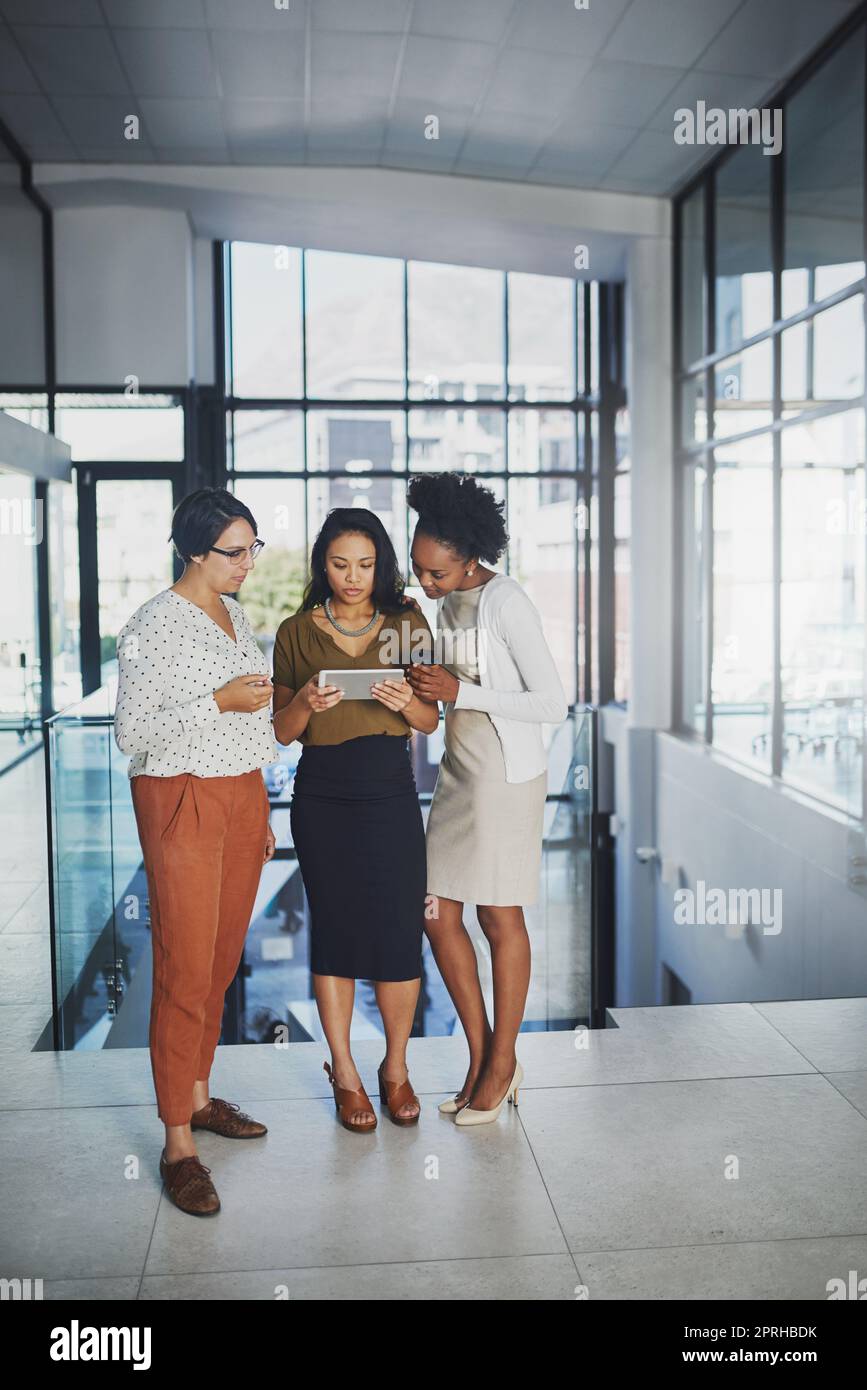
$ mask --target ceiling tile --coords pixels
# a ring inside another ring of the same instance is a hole
[[[118,29],[114,36],[121,59],[135,91],[139,96],[204,98],[217,96],[217,83],[212,61],[208,36],[205,31]]]
[[[271,0],[224,0],[204,0],[208,27],[216,29],[289,31],[294,32],[303,31],[306,26],[306,6],[296,0],[289,0],[288,9],[277,9]]]
[[[222,108],[223,122],[230,145],[236,154],[259,150],[263,152],[276,152],[281,151],[303,153],[305,141],[304,120],[304,102],[300,100],[250,100],[224,102]]]
[[[574,102],[585,81],[588,66],[571,54],[551,54],[510,48],[501,53],[496,72],[485,98],[485,110],[499,110],[553,118],[561,116]]]
[[[490,157],[492,153],[513,146],[519,153],[519,162],[534,158],[551,137],[558,123],[545,115],[528,116],[523,114],[486,111],[472,120],[463,153],[483,159]]]
[[[413,12],[411,30],[414,34],[464,40],[468,39],[489,43],[499,43],[506,31],[511,16],[515,8],[515,0],[472,0],[472,4],[464,0],[436,0],[436,3],[417,5]]]
[[[621,156],[612,163],[605,180],[607,186],[609,179],[645,182],[659,193],[667,191],[689,175],[692,170],[701,162],[704,155],[693,147],[675,144],[673,137],[660,132],[643,130],[638,133],[635,139]]]
[[[313,34],[311,49],[311,79],[313,100],[322,103],[330,99],[341,101],[349,97],[380,102],[386,106],[394,83],[396,69],[401,49],[401,41],[397,35],[342,34],[323,31]]]
[[[304,70],[304,47],[302,36],[293,33],[269,34],[230,32],[224,30],[213,33],[213,42],[224,99],[252,97],[284,99],[303,96]]]
[[[94,94],[107,95],[128,91],[128,85],[117,58],[109,32],[106,28],[79,28],[31,27],[19,26],[13,31],[31,67],[45,90],[52,95]]]
[[[41,95],[25,94],[0,96],[0,117],[20,144],[31,157],[53,157],[36,153],[49,147],[53,149],[67,148],[71,153],[73,148],[67,134],[47,98]]]
[[[310,153],[338,153],[345,148],[347,156],[357,157],[360,151],[378,151],[384,141],[386,132],[386,111],[378,106],[367,108],[357,103],[318,102],[314,99],[311,109],[310,125],[308,133],[308,149]]]
[[[539,127],[528,129],[523,134],[515,135],[510,129],[493,127],[485,129],[475,127],[469,135],[461,150],[457,167],[466,172],[471,165],[479,169],[508,168],[513,171],[511,176],[517,178],[529,169],[535,161],[549,131],[542,132]]]
[[[539,164],[552,170],[561,170],[571,166],[597,170],[602,173],[624,152],[639,133],[638,129],[605,125],[594,125],[568,121],[561,124],[544,144],[539,157]]]
[[[594,124],[610,124],[635,128],[644,125],[680,80],[681,70],[642,64],[597,60],[587,74],[578,81],[571,110],[576,117]]]
[[[55,98],[53,104],[61,121],[75,144],[114,149],[116,158],[122,157],[125,151],[150,145],[142,122],[139,140],[126,139],[125,132],[128,115],[140,115],[135,99],[130,97],[95,97],[63,96]]]
[[[768,73],[782,75],[804,58],[835,25],[846,17],[852,7],[843,0],[823,0],[820,5],[813,0],[747,0],[697,62],[700,68],[716,71],[760,75]]]
[[[420,168],[427,167],[431,160],[450,161],[458,151],[467,131],[467,118],[464,112],[443,109],[433,114],[425,102],[398,101],[389,123],[385,147],[387,152],[406,154],[414,150],[420,158]],[[425,136],[426,121],[431,114],[436,115],[439,122],[438,139],[432,139]]]
[[[192,146],[203,148],[226,147],[226,138],[223,128],[220,103],[216,100],[192,99],[188,100],[143,98],[139,104],[147,136],[155,147]]]
[[[633,0],[606,43],[603,52],[604,58],[688,68],[693,64],[741,5],[744,0],[714,0],[710,3],[698,3],[694,0]]]
[[[519,6],[516,22],[509,32],[509,43],[516,46],[545,52],[568,53],[587,59],[598,54],[629,4],[632,0],[591,0],[590,9],[577,10],[569,0],[530,0]]]
[[[410,0],[335,0],[315,0],[311,13],[313,30],[337,30],[349,32],[371,32],[385,34],[403,33],[411,7]]]
[[[100,0],[109,25],[116,27],[149,28],[176,28],[187,29],[204,28],[206,22],[204,0]]]
[[[494,68],[497,52],[495,45],[416,36],[409,37],[404,58],[398,95],[401,100],[426,102],[432,105],[432,114],[437,114],[436,103],[448,108],[471,111],[481,96]]]
[[[0,31],[0,92],[39,92],[39,84],[23,56],[10,31],[4,27]]]
[[[31,25],[90,25],[101,27],[105,24],[98,0],[0,0],[0,13],[7,21]]]
[[[590,0],[589,10],[577,10],[573,0],[292,0],[284,11],[271,0],[0,0],[0,53],[0,93],[6,90],[10,129],[39,157],[201,163],[376,165],[572,186],[665,194],[705,160],[708,151],[673,145],[673,112],[700,100],[723,108],[761,105],[777,85],[851,9],[856,0]],[[140,113],[144,137],[137,143],[124,140],[124,117]],[[424,139],[424,119],[439,116],[440,140]]]
[[[647,124],[648,128],[668,132],[674,131],[674,112],[681,108],[695,109],[697,101],[703,100],[708,107],[719,107],[727,110],[731,107],[749,107],[759,104],[776,79],[769,77],[747,77],[706,72],[695,69],[688,73],[667,96]]]

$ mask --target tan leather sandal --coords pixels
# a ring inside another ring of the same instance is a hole
[[[416,1124],[420,1117],[420,1103],[412,1088],[408,1075],[405,1081],[399,1083],[388,1081],[382,1074],[384,1059],[378,1069],[379,1090],[382,1103],[386,1105],[390,1118],[396,1125],[405,1126]],[[397,1114],[403,1106],[414,1101],[419,1107],[415,1114],[411,1116],[402,1116]]]
[[[324,1067],[333,1089],[335,1104],[338,1117],[345,1128],[353,1132],[366,1132],[375,1130],[377,1126],[376,1116],[363,1085],[357,1091],[340,1087],[337,1083],[329,1063],[325,1062]],[[365,1113],[373,1116],[373,1123],[352,1123],[351,1116],[357,1113]]]

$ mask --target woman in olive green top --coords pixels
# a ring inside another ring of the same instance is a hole
[[[379,518],[363,508],[332,510],[315,542],[311,557],[311,577],[300,610],[279,625],[274,649],[274,731],[280,743],[302,742],[302,753],[294,782],[290,823],[311,917],[311,966],[318,1009],[332,1055],[333,1069],[326,1063],[341,1121],[351,1130],[375,1128],[375,1118],[351,1055],[349,1038],[356,978],[373,980],[386,1034],[386,1055],[379,1069],[380,1096],[396,1124],[416,1123],[420,1106],[408,1080],[405,1052],[419,994],[426,897],[426,852],[424,830],[409,750],[413,729],[432,733],[438,725],[439,709],[418,699],[405,679],[371,681],[372,699],[345,699],[337,686],[318,687],[319,671],[406,667],[431,656],[433,637],[419,609],[404,597],[395,552]]]

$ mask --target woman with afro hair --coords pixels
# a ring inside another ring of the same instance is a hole
[[[517,580],[492,568],[509,542],[499,501],[472,477],[451,473],[414,477],[408,487],[408,503],[419,514],[411,550],[412,569],[427,596],[437,599],[436,665],[412,664],[408,679],[420,700],[445,703],[445,744],[427,825],[428,894],[436,903],[426,914],[425,930],[469,1043],[470,1063],[461,1091],[440,1106],[459,1126],[495,1121],[507,1097],[515,1101],[524,1074],[514,1051],[530,982],[530,946],[522,908],[537,902],[547,784],[547,756],[542,726],[562,723],[568,712],[567,700],[535,606]],[[494,1027],[487,1018],[473,943],[462,921],[464,902],[472,903],[491,949],[494,998]]]

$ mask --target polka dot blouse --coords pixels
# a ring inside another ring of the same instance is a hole
[[[117,746],[131,757],[129,777],[140,774],[167,777],[186,772],[203,777],[238,775],[272,763],[278,758],[268,705],[254,713],[220,712],[213,693],[232,679],[245,674],[268,673],[267,665],[242,606],[233,598],[222,596],[237,639],[233,641],[198,605],[167,588],[135,611],[118,636],[118,685],[114,729]]]

